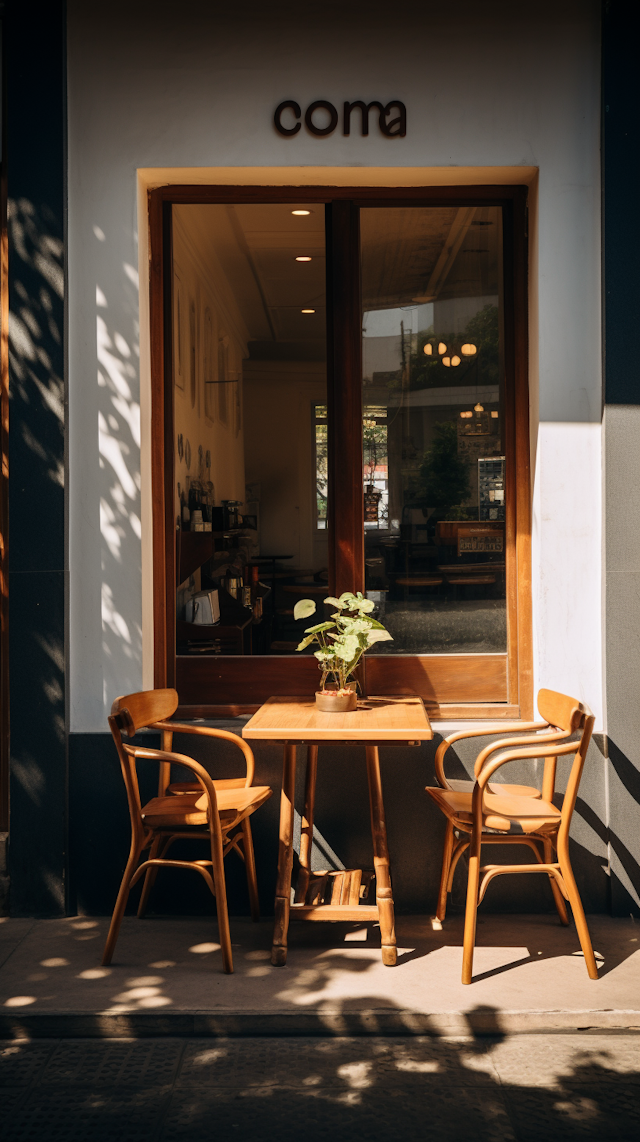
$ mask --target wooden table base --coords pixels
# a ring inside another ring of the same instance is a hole
[[[318,745],[308,745],[304,816],[302,820],[300,855],[301,870],[297,893],[301,903],[291,904],[291,881],[293,862],[293,830],[296,760],[296,746],[288,743],[284,747],[283,779],[281,799],[278,871],[275,904],[275,915],[271,962],[276,966],[286,965],[289,922],[291,918],[322,921],[379,921],[381,934],[381,950],[383,965],[392,966],[396,964],[397,956],[393,902],[379,760],[378,746],[366,745],[366,759],[369,790],[374,863],[376,878],[376,905],[360,905],[350,898],[349,903],[313,904],[304,903],[311,878],[311,857],[317,774]]]

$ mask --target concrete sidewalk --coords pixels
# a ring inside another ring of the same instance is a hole
[[[594,947],[602,958],[601,979],[589,981],[574,928],[562,929],[554,916],[483,916],[479,919],[474,984],[466,988],[460,984],[462,917],[451,918],[440,933],[433,931],[428,917],[398,917],[399,963],[392,969],[381,965],[377,925],[335,924],[291,924],[288,966],[276,969],[270,965],[271,920],[255,924],[237,917],[231,921],[235,974],[223,975],[214,918],[125,918],[111,968],[99,966],[107,919],[0,920],[0,1036],[278,1035],[455,1034],[640,1029],[640,923],[596,915],[589,919]]]
[[[640,1064],[637,1034],[591,1032],[455,1038],[425,1036],[302,1038],[190,1038],[14,1040],[0,1043],[0,1098],[4,1142],[216,1142],[223,1139],[262,1142],[395,1142],[612,1142],[629,1142],[640,1135]]]

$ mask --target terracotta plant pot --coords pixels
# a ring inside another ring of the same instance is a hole
[[[355,710],[357,707],[357,694],[355,690],[339,693],[335,689],[316,692],[315,696],[316,706],[319,711],[329,713],[342,713]]]

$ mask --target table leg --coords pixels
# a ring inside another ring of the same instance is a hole
[[[318,745],[309,745],[307,749],[307,758],[305,788],[305,806],[301,829],[300,856],[300,872],[296,897],[296,902],[303,903],[305,902],[310,880],[316,786],[318,749]]]
[[[387,966],[395,966],[397,959],[397,953],[394,916],[394,907],[389,866],[389,858],[379,762],[378,748],[374,746],[366,746],[366,753],[371,815],[371,824],[376,882],[376,902],[378,907],[381,936],[382,963]]]
[[[293,855],[293,829],[296,759],[296,744],[285,743],[284,752],[280,815],[278,872],[274,913],[275,914],[271,961],[274,966],[286,965]]]

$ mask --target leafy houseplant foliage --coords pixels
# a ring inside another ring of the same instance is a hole
[[[462,504],[470,497],[469,467],[467,462],[458,455],[456,425],[448,422],[441,422],[434,425],[434,434],[430,449],[426,452],[418,476],[419,494],[428,506],[434,508],[436,519],[466,518],[467,514]]]
[[[323,622],[305,630],[305,637],[296,648],[298,652],[315,642],[320,646],[314,653],[322,673],[321,688],[324,692],[326,680],[330,677],[336,682],[339,691],[345,690],[348,679],[352,675],[365,651],[376,642],[393,640],[391,636],[381,623],[371,617],[370,613],[374,608],[374,603],[359,593],[344,592],[339,598],[329,597],[324,600],[325,604],[336,607],[336,611],[331,617],[331,621]],[[316,603],[309,599],[302,599],[295,604],[294,619],[298,620],[310,617],[316,612]]]

